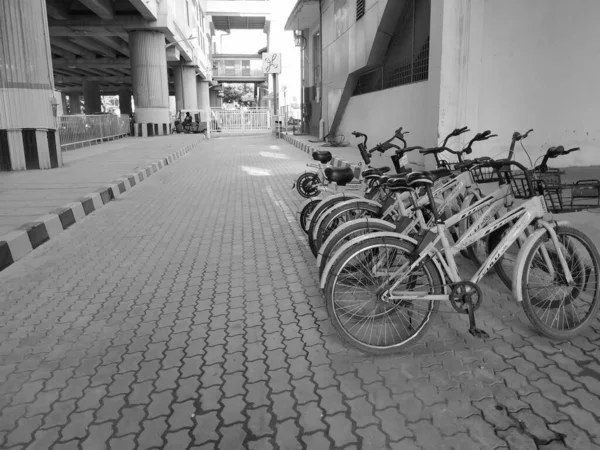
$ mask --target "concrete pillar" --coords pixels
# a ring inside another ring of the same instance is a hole
[[[62,157],[57,129],[57,119],[54,112],[56,104],[47,17],[45,0],[1,0],[0,6],[0,171],[56,168],[62,165]]]
[[[445,136],[455,128],[467,126],[474,132],[479,132],[479,101],[480,81],[482,74],[484,2],[474,2],[470,0],[431,0],[430,47],[428,85],[428,129],[434,131],[424,145],[436,145],[439,136]],[[473,134],[464,134],[459,139],[462,146]],[[425,160],[426,168],[432,168],[434,164],[433,157]]]
[[[148,136],[170,134],[169,98],[167,64],[165,46],[165,36],[161,31],[130,31],[129,36],[129,45],[131,56],[131,69],[136,110],[135,111],[135,136]]]
[[[174,66],[174,77],[175,89],[176,105],[177,111],[184,109],[198,109],[197,103],[196,82],[196,77],[195,68],[187,66],[176,65],[178,66]]]
[[[119,99],[120,111],[121,115],[129,115],[133,112],[132,107],[132,93],[130,89],[120,89],[119,92]]]
[[[209,82],[201,79],[199,76],[196,80],[197,102],[197,108],[201,110],[206,110],[206,111],[210,109],[210,97]]]
[[[102,103],[101,99],[100,86],[97,81],[88,81],[84,80],[83,83],[84,108],[87,115],[102,113]]]
[[[69,106],[70,114],[72,115],[81,114],[81,98],[80,94],[76,93],[69,93]]]

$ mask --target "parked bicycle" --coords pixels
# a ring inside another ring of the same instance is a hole
[[[487,337],[486,332],[476,327],[475,312],[483,302],[483,295],[478,283],[512,244],[527,230],[532,230],[520,249],[515,265],[512,286],[514,298],[521,303],[528,318],[538,331],[552,338],[566,339],[584,330],[595,318],[600,305],[599,277],[600,255],[590,238],[564,221],[555,222],[547,220],[548,213],[560,213],[600,207],[600,182],[583,181],[572,184],[548,185],[533,172],[516,161],[504,161],[501,175],[509,181],[514,197],[526,201],[486,224],[486,219],[493,216],[506,200],[497,192],[487,196],[445,221],[436,209],[432,207],[435,223],[434,229],[423,229],[414,237],[392,232],[379,232],[359,237],[345,244],[340,250],[342,254],[326,271],[321,280],[328,312],[333,325],[344,340],[362,350],[373,353],[391,353],[415,342],[427,331],[442,301],[448,302],[455,311],[469,316],[469,333],[478,337]],[[460,251],[506,226],[510,227],[474,275],[466,281],[459,275],[455,257]],[[448,169],[429,172],[416,172],[388,181],[389,188],[409,192],[414,198],[417,189],[424,188],[431,205],[435,202],[432,187],[436,179],[448,175]],[[481,211],[482,215],[452,244],[445,232],[460,221]],[[576,150],[557,147],[547,151],[548,160]]]

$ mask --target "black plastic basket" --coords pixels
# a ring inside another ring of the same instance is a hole
[[[485,167],[479,166],[472,169],[471,172],[475,181],[479,184],[491,183],[495,183],[500,182],[500,176],[497,170],[493,167]]]

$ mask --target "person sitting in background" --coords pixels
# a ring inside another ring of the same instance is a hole
[[[186,116],[184,120],[184,123],[191,123],[193,120],[189,112],[186,112]]]

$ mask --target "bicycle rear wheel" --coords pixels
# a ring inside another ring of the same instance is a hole
[[[365,352],[376,354],[390,354],[417,342],[429,327],[439,306],[438,301],[403,301],[399,302],[383,301],[376,291],[403,264],[414,249],[413,245],[400,238],[375,235],[347,248],[334,264],[325,285],[326,307],[333,326],[344,341]],[[441,277],[436,267],[430,260],[426,260],[420,267],[408,275],[407,281],[397,288],[403,291],[415,291],[442,294]]]
[[[321,183],[321,181],[317,173],[310,172],[306,172],[299,176],[296,182],[296,188],[298,192],[301,196],[305,198],[309,198],[318,195],[319,192],[318,187]]]
[[[521,289],[522,305],[527,317],[539,332],[554,339],[565,339],[573,337],[588,327],[596,318],[600,305],[600,256],[594,244],[585,234],[574,228],[561,226],[555,229],[559,244],[557,249],[547,232],[537,237],[522,264],[515,269],[515,280],[521,280],[520,286],[516,285],[513,289]],[[558,257],[558,251],[563,254],[574,280],[572,284],[568,284]]]

